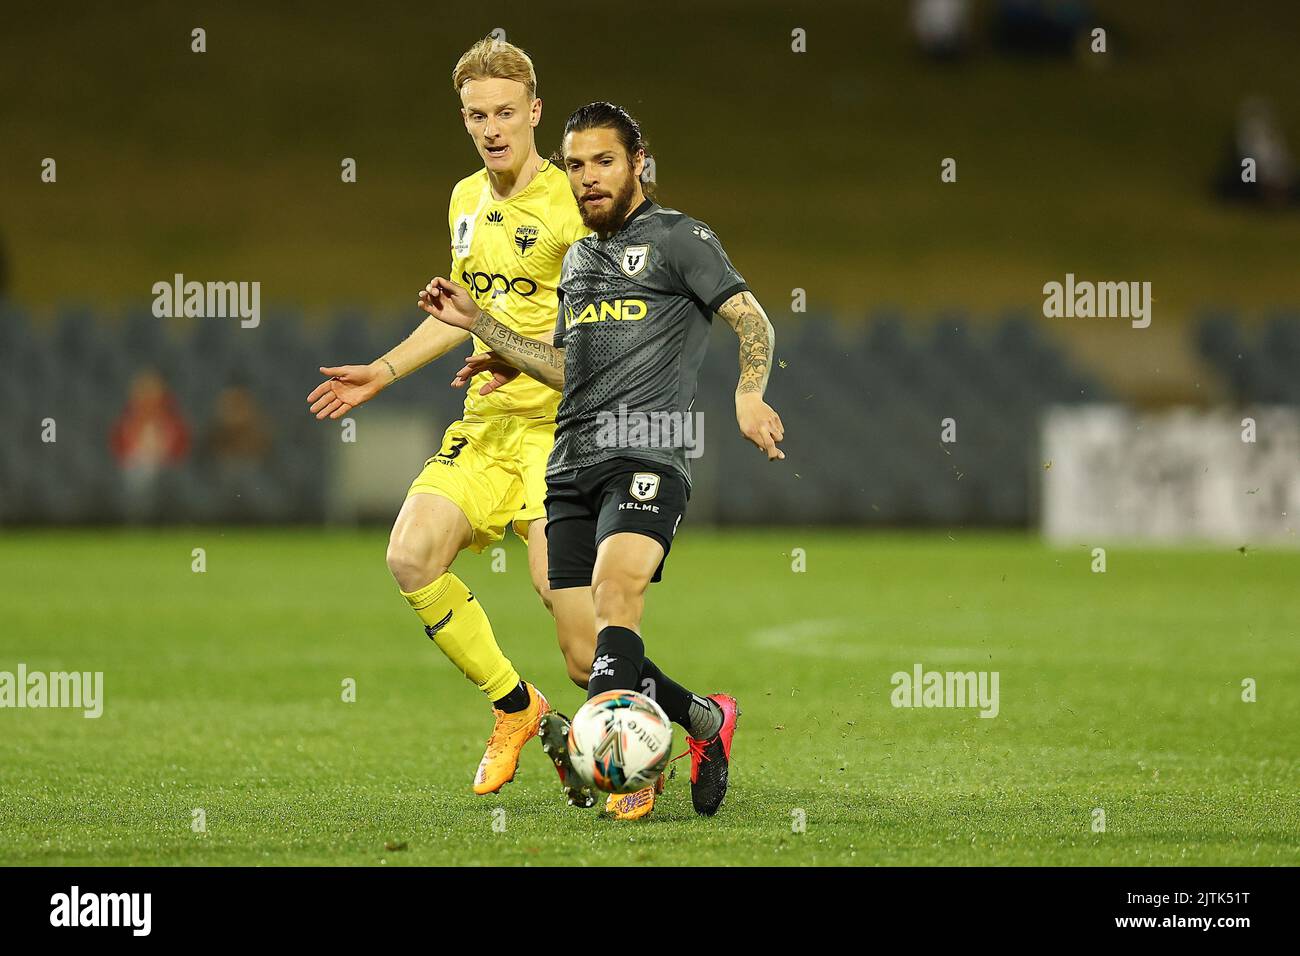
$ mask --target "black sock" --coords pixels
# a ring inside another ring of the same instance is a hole
[[[588,685],[588,699],[606,691],[622,689],[636,689],[644,658],[644,643],[636,632],[628,628],[613,625],[603,628],[598,634],[594,659]]]
[[[495,708],[506,713],[515,713],[523,711],[530,705],[530,693],[525,683],[521,680],[516,687],[503,697],[492,703]]]
[[[656,701],[672,721],[690,731],[690,705],[693,694],[663,673],[650,659],[646,658],[641,668],[639,690]]]
[[[657,701],[671,720],[684,728],[693,737],[700,740],[708,740],[715,736],[721,728],[723,717],[721,708],[713,701],[694,694],[664,674],[648,657],[642,664],[640,690]]]

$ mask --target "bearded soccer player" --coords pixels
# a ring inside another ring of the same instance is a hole
[[[546,580],[545,467],[553,442],[558,394],[531,378],[520,378],[486,394],[469,391],[462,419],[447,427],[440,447],[411,485],[390,536],[386,560],[399,589],[436,645],[492,702],[496,721],[472,786],[477,795],[496,792],[514,777],[521,748],[536,734],[541,716],[550,708],[544,695],[518,674],[500,648],[485,610],[450,567],[460,550],[480,551],[512,528],[527,544],[533,584],[549,610],[551,592]],[[448,211],[453,274],[518,335],[549,336],[554,319],[560,264],[571,243],[586,233],[563,172],[538,154],[533,137],[541,115],[534,68],[527,54],[511,44],[487,38],[464,53],[452,74],[465,126],[484,166],[454,186]],[[316,417],[337,419],[469,338],[469,333],[428,318],[410,337],[370,365],[320,368],[329,378],[307,396]],[[573,624],[590,630],[590,621]]]
[[[646,152],[638,125],[621,107],[597,102],[576,111],[565,125],[564,164],[584,222],[595,234],[576,241],[565,256],[559,293],[560,311],[552,342],[521,334],[481,307],[465,289],[441,277],[422,298],[426,311],[450,325],[470,330],[493,351],[469,359],[456,378],[461,385],[486,370],[492,378],[478,389],[489,394],[518,380],[519,371],[563,393],[548,471],[549,580],[562,643],[586,638],[582,648],[565,647],[566,657],[584,656],[591,666],[585,685],[590,697],[613,689],[645,689],[687,733],[693,806],[702,815],[716,814],[727,791],[732,741],[740,708],[726,693],[701,696],[674,682],[647,657],[640,627],[647,585],[659,579],[691,489],[684,447],[632,447],[608,440],[601,412],[683,417],[690,413],[713,314],[718,314],[739,334],[740,377],[734,400],[741,433],[774,460],[782,459],[783,428],[778,414],[763,400],[774,346],[772,325],[708,225],[646,199],[641,182]],[[566,747],[568,720],[554,712],[541,718],[540,736],[575,797]],[[594,631],[565,626],[594,608]],[[626,796],[652,806],[656,788]]]

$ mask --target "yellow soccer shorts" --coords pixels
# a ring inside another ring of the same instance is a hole
[[[455,421],[445,431],[438,453],[429,459],[408,490],[408,496],[423,493],[441,495],[456,504],[466,516],[474,533],[469,547],[477,553],[501,538],[512,523],[516,534],[526,541],[528,525],[535,519],[545,517],[546,466],[554,441],[555,423],[552,417],[527,418],[511,415]]]

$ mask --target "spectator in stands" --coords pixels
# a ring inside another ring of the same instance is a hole
[[[1270,102],[1262,96],[1246,97],[1239,107],[1235,132],[1226,152],[1222,167],[1216,179],[1216,191],[1223,200],[1261,204],[1274,207],[1284,207],[1300,202],[1300,179],[1282,127]],[[1243,179],[1243,162],[1248,159],[1254,160],[1254,182]]]
[[[263,469],[271,444],[271,432],[250,390],[241,383],[225,387],[219,397],[214,419],[205,439],[202,451],[216,485],[223,514],[233,517],[239,510],[233,507],[235,499],[245,494],[253,494],[263,479]]]
[[[173,395],[158,372],[150,369],[138,373],[132,381],[128,399],[111,432],[110,447],[123,475],[128,520],[144,520],[152,517],[156,504],[158,479],[164,468],[177,465],[184,461],[190,449],[190,432]]]
[[[1090,0],[999,0],[995,10],[993,25],[995,43],[1004,52],[1016,55],[1050,57],[1071,57],[1087,36],[1089,24],[1097,27]]]
[[[912,25],[918,43],[923,53],[935,59],[941,60],[958,59],[966,53],[969,41],[970,0],[912,0]]]

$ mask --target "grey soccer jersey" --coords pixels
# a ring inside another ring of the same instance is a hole
[[[708,340],[712,315],[727,299],[748,288],[711,230],[696,219],[646,200],[608,240],[590,234],[571,245],[563,260],[554,344],[565,349],[565,379],[547,477],[617,457],[632,458],[672,467],[689,483],[690,473],[685,445],[696,432],[688,418]]]

